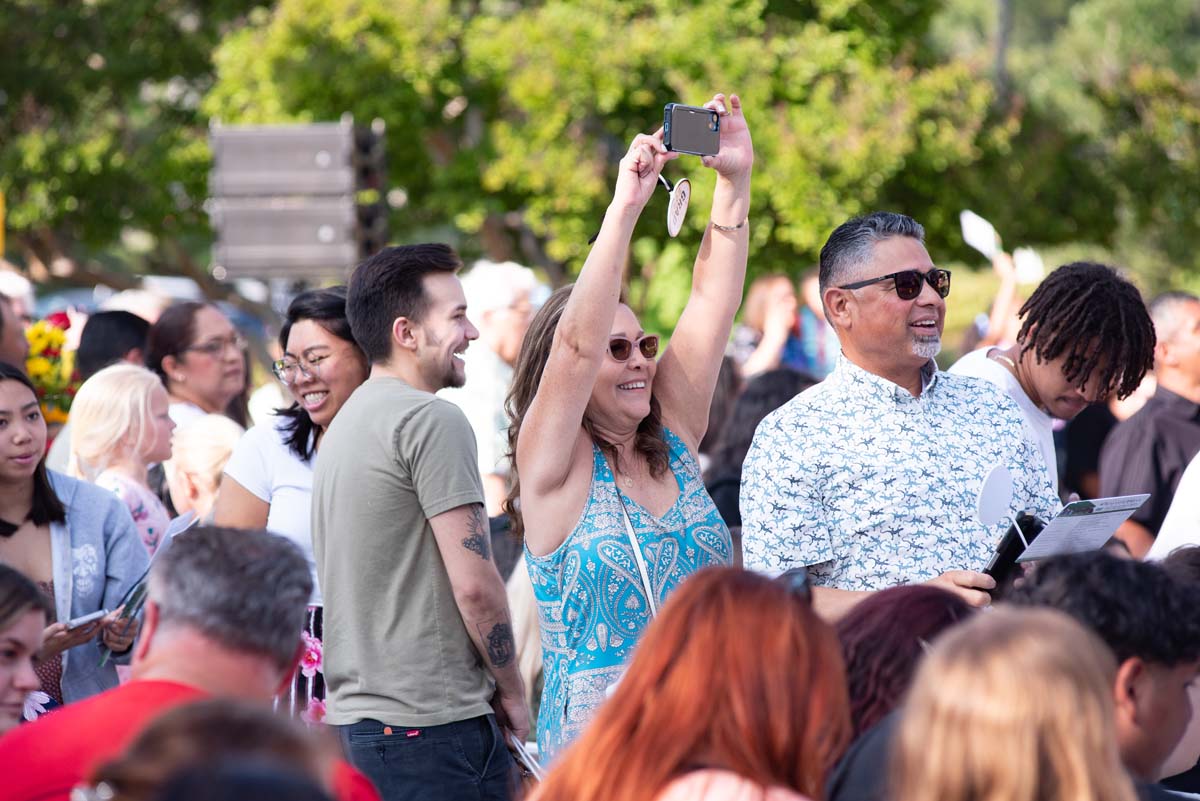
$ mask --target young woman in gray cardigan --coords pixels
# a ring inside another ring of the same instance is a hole
[[[117,497],[97,487],[45,469],[44,463],[46,429],[32,384],[20,369],[0,362],[0,561],[24,573],[49,595],[55,615],[46,632],[37,670],[43,688],[27,702],[27,717],[59,704],[73,702],[118,685],[115,663],[127,661],[138,626],[116,621],[118,602],[145,571],[149,560],[127,509]],[[106,609],[105,617],[70,629],[67,621]],[[117,655],[101,667],[101,646],[110,647]]]

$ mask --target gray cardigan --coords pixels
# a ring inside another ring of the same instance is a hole
[[[66,523],[51,525],[52,561],[57,619],[62,622],[103,609],[112,611],[148,567],[148,556],[128,509],[115,495],[97,486],[48,470],[52,487],[66,509]],[[100,667],[102,639],[98,636],[63,653],[62,699],[68,704],[117,686],[118,680],[113,660]],[[114,661],[128,662],[128,653]]]

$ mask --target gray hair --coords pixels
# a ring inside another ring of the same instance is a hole
[[[1166,341],[1174,337],[1182,323],[1181,314],[1185,305],[1196,302],[1200,300],[1197,296],[1190,293],[1179,291],[1170,291],[1159,295],[1151,301],[1148,308],[1158,341]]]
[[[867,264],[871,259],[875,243],[896,236],[907,236],[923,243],[925,234],[923,227],[912,218],[899,213],[878,211],[850,219],[836,228],[827,240],[820,253],[819,270],[819,285],[822,292],[829,288],[847,282],[860,266]]]
[[[148,595],[159,607],[162,626],[189,626],[231,649],[265,655],[283,670],[291,666],[298,645],[313,584],[307,560],[295,544],[280,536],[261,530],[245,530],[205,525],[176,536],[152,568]]]

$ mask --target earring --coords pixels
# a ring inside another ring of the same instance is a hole
[[[186,376],[182,374],[178,374],[174,376],[174,380],[180,383],[185,382]]]

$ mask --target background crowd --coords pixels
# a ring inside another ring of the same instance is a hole
[[[342,798],[353,799],[945,799],[1010,801],[1163,798],[1200,793],[1200,718],[1192,719],[1200,657],[1200,428],[1200,297],[1176,290],[1145,298],[1127,270],[1090,260],[1065,261],[1020,298],[1013,256],[999,249],[992,263],[1001,290],[953,359],[941,347],[961,273],[939,266],[941,245],[916,218],[886,210],[842,215],[821,229],[818,264],[769,272],[754,236],[765,150],[750,135],[766,107],[718,93],[704,106],[720,118],[719,151],[690,163],[713,182],[691,213],[698,239],[686,285],[666,336],[631,303],[629,265],[642,259],[643,215],[672,160],[661,130],[631,138],[576,282],[509,262],[464,263],[449,244],[387,246],[357,265],[344,285],[301,288],[288,298],[267,381],[256,387],[251,332],[229,304],[194,300],[33,317],[32,287],[13,278],[0,285],[0,795],[2,799]],[[1051,519],[1074,499],[1149,494],[1102,549],[1039,560],[1005,583],[983,569],[1009,526],[977,513],[980,486],[999,468],[1013,480],[1005,515]]]

